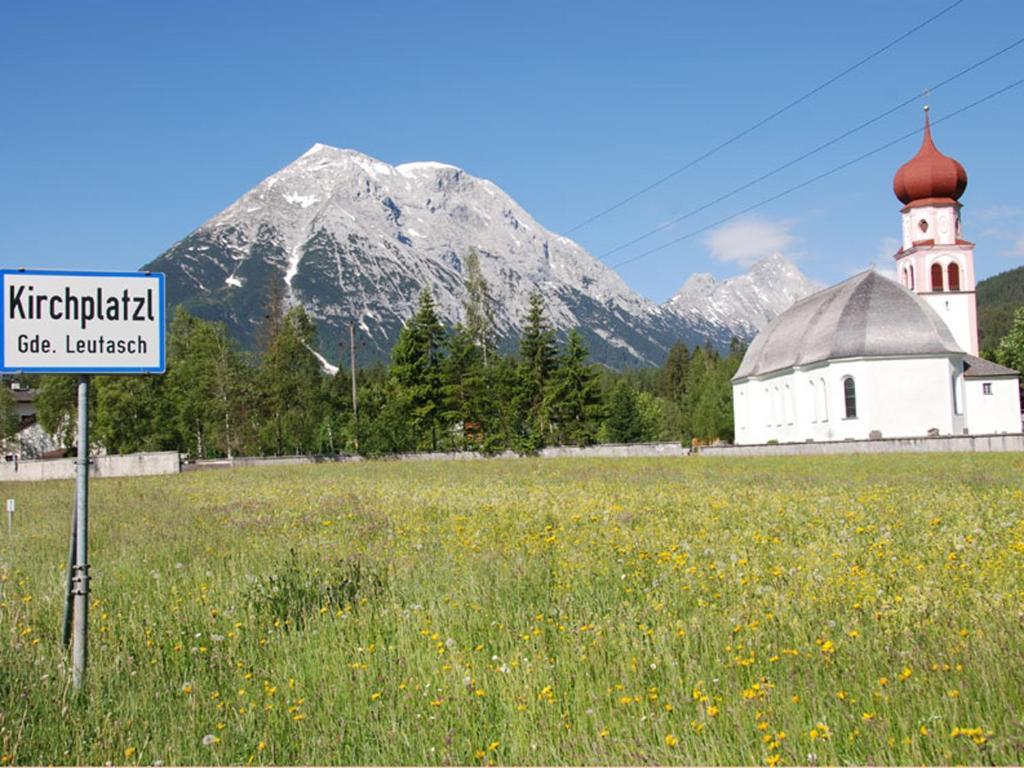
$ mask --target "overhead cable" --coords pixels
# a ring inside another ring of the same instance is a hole
[[[701,205],[675,217],[640,235],[605,252],[599,256],[602,260],[622,250],[638,243],[733,196],[754,186],[856,133],[920,99],[922,94],[915,94],[894,106],[804,153],[741,185]],[[1019,46],[1024,44],[1024,36],[1016,41],[927,89],[927,93],[932,93],[983,65]]]
[[[696,165],[790,110],[898,44],[966,1],[956,0],[950,4],[905,32],[882,47],[874,51],[827,80],[765,117],[683,165],[605,209],[593,215],[565,231],[567,235],[579,230],[641,196]]]
[[[672,240],[611,265],[613,269],[632,263],[712,229],[808,186],[881,152],[911,137],[922,133],[924,129],[920,128],[905,134],[824,172],[702,227],[698,228]],[[950,119],[1024,84],[1024,79],[1020,79],[991,93],[937,120],[931,121],[933,126]]]

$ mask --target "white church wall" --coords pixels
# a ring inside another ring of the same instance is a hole
[[[953,377],[956,369],[948,358],[876,358],[833,361],[811,367],[790,369],[773,376],[752,378],[734,385],[735,443],[750,444],[868,439],[875,430],[885,437],[905,437],[926,436],[933,427],[942,435],[962,434],[965,417],[953,413]],[[853,378],[856,398],[856,417],[847,417],[844,383],[845,378]],[[966,398],[961,400],[961,411],[965,408]]]
[[[944,435],[962,433],[962,415],[954,414],[953,377],[956,369],[949,358],[885,358],[855,361],[838,361],[829,366],[837,384],[834,395],[838,409],[844,407],[841,379],[848,375],[855,376],[857,395],[857,419],[841,419],[836,431],[838,439],[868,439],[873,431],[884,437],[902,437],[925,436],[931,428]]]
[[[1021,408],[1017,379],[1012,377],[1001,377],[991,379],[965,378],[966,425],[970,434],[1018,433],[1022,431]],[[987,383],[990,394],[986,394]]]

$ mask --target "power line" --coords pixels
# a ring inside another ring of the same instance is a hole
[[[955,1],[888,43],[794,100],[757,122],[664,176],[618,202],[572,227],[563,233],[567,235],[579,230],[655,188],[713,155],[793,108],[885,52],[964,2],[964,0]]]
[[[602,260],[630,246],[634,245],[739,193],[748,189],[833,145],[896,112],[921,98],[921,94],[916,94],[837,136],[751,180],[732,189],[708,202],[675,217],[642,234],[611,249],[600,256]],[[1024,36],[1011,44],[963,69],[940,82],[928,88],[927,92],[932,93],[974,70],[1024,43]]]
[[[924,132],[923,128],[914,130],[824,172],[709,224],[672,240],[609,266],[617,268],[634,262],[714,228],[821,180],[885,150],[911,137]],[[979,99],[937,120],[932,121],[933,126],[959,115],[1000,95],[1024,84],[1024,77]]]

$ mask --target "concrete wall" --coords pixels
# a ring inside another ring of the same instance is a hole
[[[176,474],[180,471],[180,458],[176,451],[93,457],[90,467],[90,477],[113,477]],[[33,481],[73,479],[76,474],[75,459],[71,458],[23,461],[0,464],[0,482],[9,481]]]
[[[687,456],[691,449],[683,447],[679,442],[671,443],[603,444],[584,447],[562,446],[545,448],[539,451],[538,456],[545,458],[576,457],[647,457],[670,456]]]
[[[1009,452],[1024,451],[1024,434],[1012,434],[980,435],[888,439],[876,440],[859,440],[763,445],[722,446],[701,448],[700,455],[723,457],[784,456],[868,453],[943,452]]]

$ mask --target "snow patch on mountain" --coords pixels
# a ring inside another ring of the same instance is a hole
[[[444,162],[414,162],[393,166],[353,150],[316,144],[296,160],[260,183],[144,268],[166,273],[170,304],[181,304],[205,319],[222,320],[246,346],[258,346],[270,297],[277,295],[287,305],[302,304],[319,326],[318,350],[327,365],[351,322],[360,330],[359,354],[366,360],[386,357],[404,322],[414,313],[420,290],[429,288],[443,321],[453,325],[464,318],[466,256],[474,249],[493,298],[493,314],[497,335],[511,348],[522,329],[533,290],[543,293],[552,325],[561,333],[580,327],[595,359],[614,367],[660,364],[670,346],[681,339],[691,346],[709,340],[725,346],[736,331],[746,338],[803,291],[798,270],[777,265],[717,284],[709,275],[695,275],[671,301],[661,307],[632,290],[620,276],[571,239],[548,231],[497,185]]]
[[[664,306],[670,311],[685,319],[700,318],[731,333],[740,339],[750,339],[780,313],[797,301],[823,288],[821,284],[809,279],[790,261],[780,254],[773,254],[758,261],[746,273],[717,282],[712,275],[705,273],[694,273]]]

